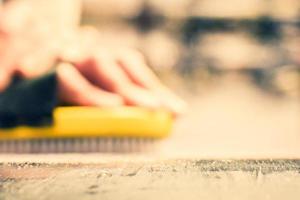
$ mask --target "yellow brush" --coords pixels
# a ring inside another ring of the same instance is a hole
[[[154,141],[168,136],[171,129],[173,120],[172,116],[169,112],[162,110],[153,111],[148,109],[135,107],[102,108],[88,107],[60,107],[55,109],[54,114],[54,122],[52,126],[48,127],[19,127],[11,129],[0,129],[0,152],[32,153],[71,152],[134,152],[143,150]]]

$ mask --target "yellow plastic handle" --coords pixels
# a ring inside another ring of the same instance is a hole
[[[0,129],[0,140],[32,139],[55,138],[69,138],[92,137],[128,137],[151,138],[162,138],[168,136],[171,130],[173,122],[173,117],[168,111],[162,110],[152,110],[136,107],[124,107],[106,108],[84,107],[57,107],[54,112],[54,124],[50,127],[35,128],[31,127],[19,127],[11,129]]]

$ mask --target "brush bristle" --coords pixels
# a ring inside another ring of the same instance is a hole
[[[126,153],[145,152],[155,149],[155,147],[158,143],[157,139],[149,138],[70,138],[66,139],[47,139],[25,140],[12,140],[0,141],[0,153],[58,153],[80,153],[99,152],[103,153],[118,152]]]

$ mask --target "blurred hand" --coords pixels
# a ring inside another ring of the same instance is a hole
[[[30,34],[24,34],[20,36],[8,37],[2,37],[4,42],[2,54],[0,53],[0,73],[0,91],[4,89],[8,84],[12,75],[16,72],[27,78],[32,78],[43,74],[50,70],[51,64],[44,62],[35,62],[43,60],[61,63],[56,66],[58,81],[58,91],[59,99],[63,102],[83,106],[115,106],[126,105],[139,106],[151,108],[164,108],[169,110],[176,115],[180,114],[185,111],[186,104],[159,81],[159,80],[147,65],[141,53],[131,49],[113,49],[101,47],[97,40],[99,34],[94,29],[86,28],[76,33],[70,32],[54,39],[47,34],[31,31]]]
[[[91,29],[84,29],[81,33],[79,38],[74,39],[74,43],[70,42],[69,46],[64,47],[59,60],[65,63],[58,65],[57,69],[60,87],[59,92],[60,99],[66,102],[78,105],[93,106],[107,106],[130,105],[152,108],[164,108],[169,110],[176,115],[182,113],[186,108],[186,104],[165,86],[160,81],[150,69],[147,65],[142,54],[132,49],[113,49],[101,47],[97,42],[97,33]]]

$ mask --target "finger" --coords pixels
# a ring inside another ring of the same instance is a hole
[[[88,82],[80,73],[76,68],[69,64],[61,64],[57,67],[58,81],[58,93],[60,100],[69,103],[77,105],[86,106],[118,106],[123,104],[123,101],[121,97],[115,94],[110,93],[102,90]]]
[[[155,94],[154,94],[150,91],[140,87],[133,84],[130,85],[129,85],[125,88],[118,91],[118,93],[123,97],[126,104],[128,105],[137,106],[146,107],[154,109],[161,108],[162,106],[161,102],[160,102],[159,98],[157,98]]]
[[[118,94],[122,96],[126,104],[154,108],[160,107],[161,103],[157,97],[149,91],[142,88],[132,83],[128,76],[120,67],[111,56],[107,54],[102,52],[97,52],[94,56],[91,62],[84,65],[84,68],[81,68],[84,74],[86,74],[94,82],[99,86],[103,87],[108,90]]]
[[[120,65],[123,69],[128,75],[132,81],[133,81],[137,84],[149,89],[160,87],[162,86],[162,85],[156,75],[150,69],[146,64],[146,63],[143,56],[138,52],[130,50],[124,50],[123,52],[119,53],[117,53],[117,60]]]
[[[188,107],[186,102],[180,98],[173,92],[168,88],[166,87],[162,87],[156,90],[155,91],[156,95],[158,95],[162,100],[164,107],[172,111],[176,116],[183,114],[187,111],[187,107]]]
[[[163,103],[164,107],[169,109],[177,115],[184,113],[186,111],[187,107],[186,103],[160,82],[159,80],[146,64],[146,63],[141,54],[130,51],[126,51],[128,52],[124,54],[119,58],[119,63],[124,70],[133,81],[139,85],[148,89],[154,92],[160,99]]]

